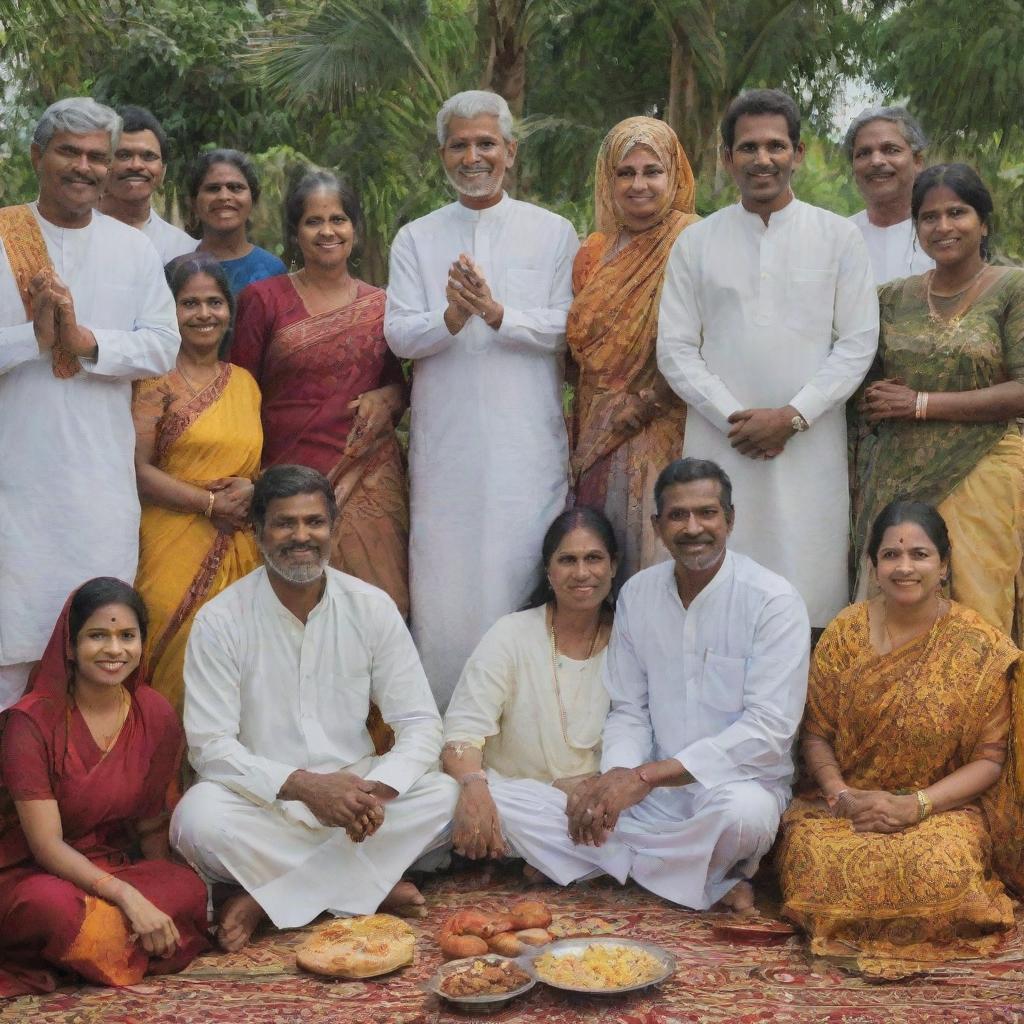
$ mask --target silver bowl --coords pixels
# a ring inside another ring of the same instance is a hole
[[[461,1011],[483,1014],[496,1012],[502,1009],[512,1000],[526,993],[535,986],[536,980],[530,964],[530,957],[524,956],[513,958],[490,953],[477,956],[449,961],[440,967],[426,984],[427,990],[435,994]],[[529,976],[528,981],[519,987],[508,992],[470,996],[454,996],[443,991],[441,985],[448,976],[464,969],[469,965],[478,960],[494,963],[511,962]]]
[[[589,995],[611,995],[631,992],[661,983],[675,972],[678,962],[672,953],[655,944],[609,935],[604,936],[583,937],[559,940],[540,948],[529,956],[533,975],[545,985],[565,991]],[[603,988],[591,988],[569,985],[546,979],[537,969],[537,960],[549,953],[557,956],[569,954],[578,955],[592,945],[602,945],[631,948],[643,951],[654,957],[660,964],[662,969],[658,975],[642,982],[626,986]]]

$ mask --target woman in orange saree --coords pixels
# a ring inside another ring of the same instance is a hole
[[[686,155],[670,126],[650,117],[633,117],[620,122],[607,134],[599,153],[595,175],[596,232],[580,248],[573,269],[575,299],[568,317],[566,342],[579,371],[575,398],[571,466],[576,502],[601,508],[613,523],[620,541],[620,580],[666,556],[650,522],[654,482],[662,467],[681,453],[686,408],[658,373],[655,350],[659,304],[665,268],[673,243],[684,228],[698,219],[694,213],[695,183]]]
[[[892,977],[949,959],[991,954],[1013,924],[1013,910],[993,863],[1009,885],[1022,883],[1022,807],[1018,757],[1005,766],[1011,709],[1011,683],[1015,680],[1021,654],[1009,640],[970,609],[941,597],[941,585],[948,574],[950,547],[945,524],[933,507],[917,502],[892,502],[877,518],[867,545],[881,588],[880,597],[847,608],[829,625],[815,649],[801,740],[812,787],[792,802],[783,819],[779,863],[785,915],[810,932],[812,953],[855,958],[864,971]]]
[[[132,406],[136,432],[136,466],[142,505],[139,566],[135,582],[150,612],[151,627],[147,651],[153,685],[181,714],[184,696],[183,668],[185,648],[193,619],[201,605],[257,566],[261,558],[246,519],[253,481],[258,472],[262,441],[259,389],[248,372],[218,358],[229,342],[234,300],[223,271],[215,258],[202,253],[180,257],[169,265],[168,280],[176,300],[182,342],[175,369],[162,377],[141,381],[135,387]]]
[[[394,599],[403,615],[408,615],[408,500],[404,466],[393,426],[407,404],[401,367],[383,337],[384,291],[352,277],[348,265],[362,222],[356,194],[329,171],[309,171],[287,192],[284,218],[290,243],[298,249],[302,266],[296,273],[259,281],[242,291],[231,359],[254,375],[263,393],[264,469],[278,464],[299,464],[321,471],[333,484],[340,510],[332,541],[331,566],[382,588]]]
[[[177,972],[208,947],[206,886],[189,867],[169,860],[168,817],[178,796],[177,783],[184,738],[178,718],[168,702],[146,684],[142,649],[146,631],[146,611],[137,592],[121,581],[101,577],[82,585],[68,600],[23,698],[0,718],[0,774],[0,997],[53,990],[58,979],[54,971],[71,972],[95,984],[132,985],[146,974]]]

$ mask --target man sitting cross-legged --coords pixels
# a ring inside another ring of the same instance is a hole
[[[437,845],[453,814],[458,785],[435,770],[442,734],[439,715],[410,636],[393,601],[383,591],[328,567],[331,529],[337,514],[332,486],[321,474],[305,467],[281,465],[268,470],[255,484],[251,515],[266,564],[213,598],[196,616],[186,653],[184,718],[191,761],[201,780],[181,800],[171,824],[172,842],[206,879],[243,887],[222,905],[218,918],[219,944],[230,951],[244,946],[265,914],[277,927],[301,927],[325,911],[344,916],[421,905],[424,899],[401,875],[424,851]],[[365,725],[371,699],[395,732],[394,748],[379,758]]]

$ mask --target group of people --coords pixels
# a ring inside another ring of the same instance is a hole
[[[0,533],[0,961],[0,993],[52,988],[55,968],[113,985],[180,968],[208,946],[207,890],[221,947],[240,949],[265,918],[278,927],[302,926],[322,914],[423,913],[424,898],[408,875],[447,858],[522,858],[530,875],[563,885],[603,872],[689,908],[753,908],[751,879],[774,842],[785,915],[808,931],[815,950],[925,962],[991,951],[1014,922],[1008,888],[1024,895],[1024,694],[1017,687],[1024,458],[1024,271],[989,262],[990,193],[965,164],[924,167],[925,136],[903,108],[871,108],[851,125],[845,144],[867,210],[849,220],[795,199],[790,182],[803,156],[798,107],[778,90],[751,90],[734,99],[721,123],[722,154],[741,201],[700,220],[686,151],[664,121],[635,116],[609,131],[595,166],[595,232],[581,244],[568,221],[502,190],[518,151],[508,106],[492,92],[457,93],[437,113],[439,155],[457,201],[403,227],[394,238],[387,292],[351,275],[363,225],[358,196],[335,174],[310,168],[289,187],[282,218],[297,270],[249,242],[245,228],[260,189],[251,161],[233,149],[204,152],[188,177],[199,240],[162,221],[150,205],[170,156],[160,123],[138,107],[118,113],[82,97],[58,102],[44,113],[31,144],[40,198],[0,214]],[[410,405],[408,474],[394,428]],[[793,798],[797,736],[805,767]]]

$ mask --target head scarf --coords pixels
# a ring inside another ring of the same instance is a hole
[[[595,215],[597,231],[609,235],[623,226],[622,216],[613,199],[614,170],[636,145],[643,145],[651,149],[665,168],[668,176],[668,184],[663,205],[652,225],[661,222],[671,209],[692,215],[695,208],[695,185],[692,171],[686,154],[673,129],[663,121],[644,116],[636,116],[621,121],[611,129],[603,141],[597,160],[595,175]]]

